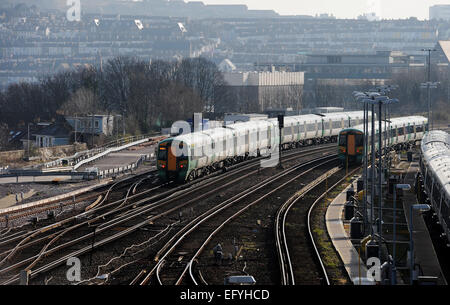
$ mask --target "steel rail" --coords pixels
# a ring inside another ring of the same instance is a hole
[[[282,285],[295,285],[295,277],[286,236],[286,218],[292,206],[303,198],[316,187],[326,180],[328,176],[333,174],[339,171],[340,167],[335,167],[311,182],[306,186],[287,200],[279,209],[277,212],[275,223],[275,231],[277,251],[281,273]]]
[[[49,251],[45,251],[40,255],[46,255],[50,253],[48,252],[53,252],[61,249],[61,246],[59,246]],[[328,150],[330,148],[328,147],[320,147],[322,148],[318,148],[311,150],[306,151],[308,152],[324,150]],[[7,271],[11,270],[11,267],[18,267],[18,264],[17,264],[2,270],[1,269],[0,273],[3,273]],[[91,234],[88,234],[83,237],[77,239],[74,241],[80,241],[84,239],[88,238],[94,233],[89,233]],[[123,235],[121,234],[116,234],[110,237],[114,240],[119,237]],[[28,262],[32,259],[36,258],[36,256],[35,256],[21,262],[22,264]],[[138,227],[148,224],[148,221],[145,221],[139,224],[138,223]],[[305,153],[304,149],[295,153],[296,154],[301,153]],[[109,228],[113,226],[111,225],[104,227],[104,231],[105,230]],[[73,245],[74,243],[75,242],[70,242],[65,244],[66,245]],[[152,220],[164,216],[162,215],[161,215],[157,217],[153,217]],[[164,213],[164,215],[168,213],[173,211],[173,209],[172,209],[166,213]],[[127,231],[122,231],[125,232],[129,232]]]
[[[311,224],[311,216],[312,212],[317,204],[318,203],[323,200],[323,199],[327,194],[330,191],[334,189],[343,183],[344,180],[353,175],[361,168],[359,167],[349,173],[342,178],[328,189],[328,191],[319,196],[311,206],[308,212],[307,221],[308,232],[317,258],[321,267],[324,277],[326,281],[327,285],[331,285],[331,283],[324,263],[321,256],[314,238],[313,232]]]
[[[336,155],[332,155],[308,161],[286,170],[279,174],[263,181],[257,185],[234,196],[232,201],[228,203],[225,201],[221,207],[211,212],[198,222],[187,232],[184,235],[172,248],[170,252],[173,251],[177,244],[201,224],[215,215],[229,207],[236,202],[241,200],[266,186],[275,182],[287,175],[304,167],[327,159],[326,161],[314,166],[291,179],[255,200],[225,220],[207,239],[193,257],[177,280],[176,284],[180,284],[188,270],[195,285],[197,283],[193,276],[191,267],[193,262],[202,251],[211,238],[218,232],[230,221],[238,216],[246,210],[280,189],[302,176],[323,165],[336,159]],[[166,253],[167,256],[170,253]]]

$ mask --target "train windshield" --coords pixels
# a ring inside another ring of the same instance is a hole
[[[167,160],[167,151],[166,147],[160,147],[159,151],[158,152],[158,160]]]
[[[339,138],[339,146],[346,146],[347,144],[347,134],[341,134]]]
[[[356,134],[355,137],[355,142],[357,147],[360,147],[364,145],[364,139],[363,134]]]

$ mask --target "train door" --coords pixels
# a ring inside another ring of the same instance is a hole
[[[307,123],[308,122],[304,121],[304,135],[305,141],[307,138]]]
[[[333,129],[334,125],[333,127],[333,122],[331,118],[329,122],[330,126],[330,134],[329,135],[330,137],[333,136]]]
[[[412,134],[411,131],[411,125],[409,122],[408,125],[406,129],[407,131],[407,137],[408,143],[411,139]]]
[[[177,169],[177,158],[176,158],[174,150],[176,149],[172,144],[171,146],[168,150],[168,164],[167,169],[170,171],[176,171]]]
[[[353,156],[357,155],[356,154],[356,146],[355,135],[353,134],[348,134],[347,139],[347,149],[348,155]]]
[[[315,136],[317,139],[319,132],[319,125],[316,119],[315,123],[315,127],[316,131]]]

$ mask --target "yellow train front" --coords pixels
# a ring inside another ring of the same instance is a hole
[[[363,157],[364,151],[364,134],[362,130],[351,128],[343,129],[339,134],[338,144],[339,146],[339,151],[338,155],[340,160],[344,165],[349,164],[362,164]]]

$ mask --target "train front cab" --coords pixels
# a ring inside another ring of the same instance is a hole
[[[180,182],[183,182],[186,176],[187,172],[189,168],[188,163],[188,157],[186,153],[184,153],[180,156],[177,157],[176,148],[172,146],[173,140],[160,142],[158,147],[157,164],[158,174],[160,178],[165,181],[176,180]],[[177,142],[175,143],[183,152],[185,151],[183,142]]]
[[[363,132],[356,130],[345,130],[340,133],[339,138],[339,157],[341,161],[344,165],[349,164],[362,164],[362,159],[364,147],[364,139]]]

